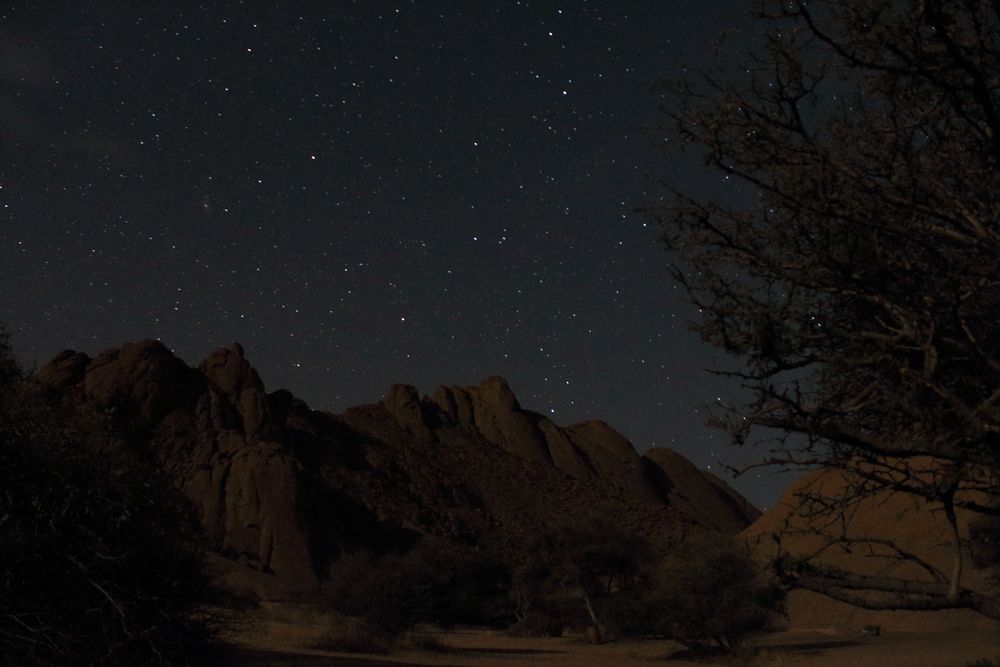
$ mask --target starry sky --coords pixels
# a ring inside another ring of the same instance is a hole
[[[632,211],[663,196],[662,183],[708,197],[740,196],[696,155],[667,154],[657,148],[662,141],[659,83],[708,64],[719,32],[748,26],[745,7],[730,0],[449,1],[127,2],[82,0],[70,3],[5,2],[0,8],[0,319],[7,323],[16,352],[30,367],[69,347],[93,354],[131,339],[159,338],[192,366],[219,345],[239,340],[269,389],[288,388],[316,409],[337,410],[378,400],[391,382],[406,382],[429,394],[439,384],[472,384],[492,374],[505,375],[524,407],[546,414],[560,424],[601,417],[629,437],[639,450],[668,445],[702,466],[747,462],[761,453],[735,450],[704,424],[707,405],[735,394],[730,382],[705,372],[724,363],[686,327],[693,313],[666,274],[667,258],[654,225]],[[773,503],[788,478],[742,476],[733,484],[759,506]]]

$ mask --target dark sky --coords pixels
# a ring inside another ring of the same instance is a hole
[[[158,337],[192,366],[219,345],[240,340],[270,390],[287,387],[315,408],[334,410],[379,399],[390,382],[405,382],[431,393],[437,384],[469,384],[495,373],[506,377],[523,405],[565,424],[597,416],[617,427],[642,451],[653,445],[671,446],[701,466],[748,460],[704,424],[705,406],[733,390],[703,369],[719,363],[684,323],[692,314],[668,278],[655,227],[631,211],[660,197],[658,181],[724,198],[730,186],[703,168],[697,156],[666,155],[656,149],[660,119],[655,84],[709,63],[714,39],[724,29],[748,24],[740,3],[724,0],[521,2],[329,2],[6,2],[0,12],[0,318],[8,323],[16,350],[28,362],[43,362],[65,347],[96,352],[132,339]],[[781,484],[755,475],[734,484],[759,505],[773,502]]]

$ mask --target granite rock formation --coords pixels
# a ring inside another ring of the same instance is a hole
[[[189,368],[158,341],[145,340],[103,352],[93,359],[79,352],[63,351],[33,376],[40,386],[103,412],[139,435],[174,485],[193,503],[207,536],[226,562],[256,573],[256,588],[276,595],[313,589],[342,552],[359,548],[396,550],[426,534],[510,554],[517,553],[528,537],[559,519],[586,511],[609,514],[664,548],[698,526],[735,534],[760,514],[721,480],[699,470],[674,452],[658,448],[641,457],[625,437],[600,420],[562,428],[544,416],[522,408],[504,378],[491,377],[472,387],[443,386],[429,397],[406,385],[392,385],[379,403],[348,409],[341,416],[312,410],[285,390],[268,393],[238,343],[215,351],[196,368]]]

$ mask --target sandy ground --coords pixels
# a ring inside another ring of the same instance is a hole
[[[243,667],[413,667],[417,666],[518,667],[568,666],[581,667],[635,667],[657,665],[664,667],[704,667],[705,663],[669,658],[680,647],[672,642],[653,640],[629,640],[594,646],[574,637],[533,639],[512,638],[488,631],[470,630],[432,633],[446,648],[440,652],[403,648],[388,655],[355,655],[297,648],[284,641],[275,641],[276,634],[264,631],[243,639],[226,663]],[[880,637],[850,637],[822,632],[797,631],[770,635],[759,640],[762,653],[749,664],[755,667],[802,666],[831,667],[966,667],[970,661],[987,658],[1000,665],[1000,635],[982,630],[934,634],[928,633],[887,632]],[[278,634],[289,640],[288,634],[283,631]]]

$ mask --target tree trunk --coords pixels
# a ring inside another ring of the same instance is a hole
[[[590,597],[587,593],[583,593],[583,597],[587,611],[597,631],[600,642],[603,642],[606,635],[605,627],[599,619],[593,606]]]
[[[961,579],[963,571],[964,559],[960,534],[954,506],[954,495],[952,491],[944,499],[944,508],[949,527],[950,535],[952,544],[953,560],[952,568],[949,579],[949,587],[947,595],[948,600],[958,600],[961,590]]]

